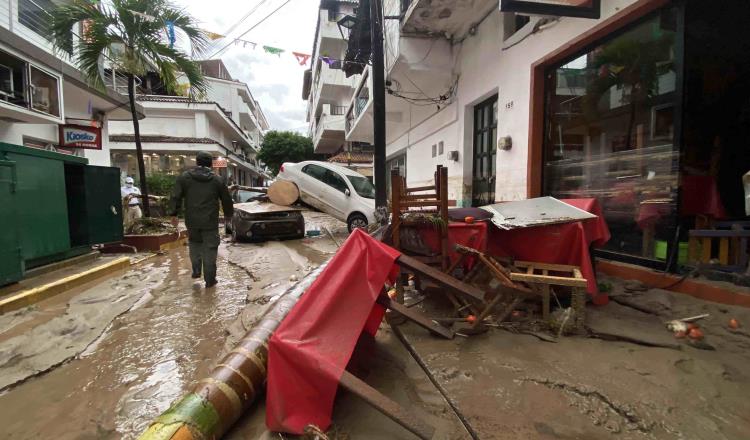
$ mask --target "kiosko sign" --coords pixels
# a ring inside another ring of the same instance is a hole
[[[66,147],[102,150],[101,128],[73,125],[59,125],[59,145],[62,147]]]

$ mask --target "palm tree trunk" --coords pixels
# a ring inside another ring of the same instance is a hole
[[[136,148],[136,155],[139,173],[140,188],[142,196],[143,212],[145,217],[150,217],[150,208],[149,197],[146,179],[145,165],[140,136],[139,123],[136,111],[135,96],[135,76],[131,74],[128,74],[128,94],[133,124]]]

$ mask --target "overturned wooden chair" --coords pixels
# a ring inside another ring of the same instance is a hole
[[[450,265],[448,237],[448,198],[447,183],[448,177],[447,168],[438,164],[434,177],[434,185],[408,188],[404,179],[395,169],[391,175],[391,226],[393,247],[400,251],[405,252],[411,250],[414,257],[427,264],[440,266],[442,270],[447,270]],[[438,254],[424,255],[419,255],[432,253],[422,245],[415,246],[413,242],[419,242],[418,227],[433,227],[437,231],[440,242],[440,248]],[[411,231],[410,238],[413,246],[404,246],[408,227]]]

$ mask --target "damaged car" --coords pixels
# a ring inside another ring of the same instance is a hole
[[[252,201],[245,203],[238,203],[234,205],[234,214],[230,222],[227,226],[227,232],[231,234],[232,241],[262,241],[272,239],[296,239],[303,238],[305,234],[305,224],[301,209],[292,207],[278,205],[268,202]]]

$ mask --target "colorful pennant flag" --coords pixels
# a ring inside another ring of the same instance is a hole
[[[297,52],[292,52],[292,53],[295,57],[300,65],[302,66],[306,66],[308,62],[311,57],[311,55]]]
[[[264,51],[267,53],[274,55],[280,56],[285,50],[282,49],[269,46],[263,46]]]
[[[204,30],[205,33],[208,39],[213,41],[225,38],[225,36],[220,34]]]

